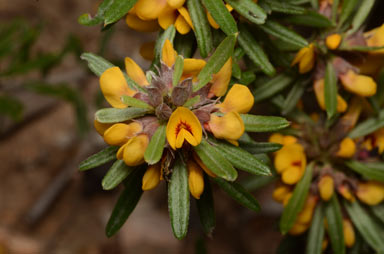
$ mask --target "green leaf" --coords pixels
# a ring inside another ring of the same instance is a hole
[[[88,170],[97,167],[106,163],[114,159],[116,159],[116,153],[119,147],[114,146],[110,146],[105,148],[99,152],[91,156],[79,164],[79,170],[82,171]]]
[[[375,0],[365,0],[363,3],[362,1],[352,21],[352,28],[346,33],[351,34],[352,34],[356,32],[366,20],[367,17],[375,3]]]
[[[127,14],[130,9],[134,6],[137,1],[138,0],[114,0],[113,2],[106,11],[104,17],[104,26],[115,22],[122,18],[125,14]]]
[[[338,200],[336,195],[333,195],[330,201],[329,201],[325,204],[325,208],[324,208],[328,226],[328,233],[332,247],[333,250],[335,254],[341,254],[345,253],[344,235],[343,230],[343,226],[341,210]]]
[[[309,231],[307,244],[306,249],[306,253],[309,254],[321,254],[322,252],[322,246],[324,235],[324,213],[323,208],[321,204],[320,204],[316,206],[314,214],[312,219],[311,226]]]
[[[207,19],[206,12],[203,6],[199,0],[188,0],[187,2],[188,10],[190,14],[194,28],[194,32],[196,37],[198,47],[200,51],[200,55],[204,58],[208,56],[209,52],[213,49],[212,38],[211,28]]]
[[[160,161],[164,148],[166,140],[166,125],[160,125],[156,130],[151,139],[148,145],[144,154],[144,158],[146,162],[150,165],[152,165]]]
[[[183,106],[186,107],[190,107],[199,102],[200,100],[200,95],[197,95],[189,99],[185,102]]]
[[[373,214],[384,223],[384,203],[382,203],[374,206],[370,206],[370,208]]]
[[[344,201],[344,205],[354,225],[357,229],[365,241],[377,252],[381,253],[384,249],[384,238],[382,233],[377,224],[369,214],[367,214],[365,210],[360,206],[359,202],[355,201],[356,202],[350,202]]]
[[[239,147],[234,146],[223,142],[215,142],[217,149],[222,152],[225,157],[231,162],[233,166],[244,171],[257,175],[271,175],[271,171],[267,165],[263,163],[254,156],[248,152]]]
[[[210,182],[206,174],[204,174],[204,191],[200,197],[200,199],[196,199],[197,208],[201,224],[202,224],[204,232],[208,235],[211,235],[212,232],[215,227],[216,221],[214,207],[214,201]]]
[[[300,79],[296,82],[295,83],[285,99],[284,102],[282,109],[282,114],[285,115],[286,115],[292,111],[295,107],[302,96],[305,90],[306,86],[308,82],[306,81],[302,82],[304,81],[301,79]]]
[[[332,119],[335,115],[337,112],[337,79],[335,71],[333,65],[331,61],[330,60],[327,64],[325,72],[324,87],[324,91],[325,105],[327,113],[328,119]]]
[[[306,11],[306,9],[302,7],[285,2],[281,1],[269,0],[267,2],[272,11],[272,12],[276,12],[290,14],[297,15],[304,14]]]
[[[372,117],[360,123],[350,132],[348,136],[353,139],[364,136],[368,134],[372,133],[381,128],[384,127],[384,109],[382,109],[379,113],[377,117]]]
[[[253,37],[252,35],[244,24],[240,24],[239,27],[240,32],[239,35],[238,40],[240,45],[244,50],[245,52],[255,65],[261,69],[264,73],[270,76],[271,76],[275,75],[276,71],[272,64],[270,62],[268,58],[268,57],[259,44]]]
[[[84,53],[79,57],[83,60],[85,60],[88,62],[88,66],[91,71],[98,76],[102,76],[100,75],[106,70],[112,67],[114,67],[114,65],[103,58],[92,53]]]
[[[106,108],[98,110],[95,114],[95,117],[98,122],[103,123],[112,123],[121,122],[136,118],[142,116],[144,116],[149,111],[146,109],[129,107],[127,108],[122,109],[116,108]]]
[[[182,239],[186,236],[188,228],[190,205],[190,198],[188,186],[188,175],[186,165],[180,158],[176,160],[175,165],[172,172],[171,180],[168,186],[168,205],[169,213],[171,221],[172,229],[174,234],[177,239]]]
[[[185,35],[182,35],[178,33],[179,34],[176,34],[174,41],[174,47],[176,51],[177,52],[185,58],[190,58],[193,56],[196,46],[195,40],[196,40],[194,35],[193,33],[189,33]]]
[[[9,116],[11,118],[16,121],[21,120],[24,108],[23,104],[17,99],[9,96],[3,95],[2,97],[0,94],[0,114]]]
[[[104,177],[102,181],[102,186],[104,190],[110,190],[114,188],[122,182],[134,169],[133,167],[128,167],[123,160],[117,160],[108,171],[106,175]]]
[[[282,18],[282,22],[283,21],[296,25],[297,25],[320,28],[326,28],[334,26],[333,22],[323,15],[315,11],[308,11],[304,14],[300,15],[289,16]]]
[[[198,80],[199,80],[198,84],[193,87],[194,92],[200,89],[212,80],[212,75],[217,73],[232,55],[236,40],[237,35],[234,34],[226,37],[220,44],[210,58],[207,63],[204,67],[200,72],[198,76]],[[191,0],[194,1],[196,0]]]
[[[126,105],[130,107],[145,109],[149,111],[150,110],[154,111],[153,110],[153,107],[148,104],[147,103],[143,101],[130,96],[124,95],[121,97],[121,101]]]
[[[338,13],[339,7],[339,0],[333,0],[332,7],[332,11],[331,15],[332,13],[331,17],[333,22],[336,22],[339,12]]]
[[[91,26],[99,24],[103,22],[105,13],[113,3],[115,1],[113,0],[104,0],[100,5],[98,9],[97,14],[93,18],[87,13],[83,14],[78,18],[78,22],[83,25]]]
[[[208,143],[205,139],[202,139],[201,143],[197,146],[194,147],[194,149],[202,161],[207,167],[210,170],[219,177],[223,178],[229,181],[234,181],[237,177],[237,171],[233,167],[231,163],[213,146]]]
[[[286,128],[291,124],[285,119],[285,118],[273,116],[262,116],[246,114],[240,114],[241,117],[244,123],[245,129],[245,131],[250,132],[271,132]]]
[[[249,152],[253,154],[259,154],[273,152],[277,151],[282,148],[282,145],[277,143],[261,142],[254,142],[256,141],[250,142],[246,142],[239,140],[238,140],[240,147]]]
[[[221,30],[228,35],[230,35],[238,32],[236,22],[231,14],[227,9],[223,1],[211,0],[202,0],[203,3],[206,8],[216,22],[220,27]]]
[[[184,62],[184,58],[180,55],[178,55],[175,62],[173,75],[172,84],[174,87],[178,85],[179,82],[183,72]]]
[[[240,204],[247,208],[257,212],[261,209],[257,201],[254,196],[245,190],[240,184],[233,182],[227,182],[226,180],[216,177],[212,179],[220,186],[221,190],[222,189],[232,198]]]
[[[251,175],[242,181],[241,184],[247,191],[254,191],[259,189],[277,180],[275,176],[259,176]]]
[[[241,16],[245,18],[251,22],[255,24],[264,24],[265,20],[266,20],[267,16],[263,9],[251,0],[240,0],[242,1],[234,0],[226,0],[226,2],[232,6]]]
[[[106,227],[106,235],[109,237],[113,236],[123,225],[136,206],[143,192],[142,189],[142,178],[145,171],[140,167],[133,172],[129,175],[125,182],[125,187],[123,191],[120,195],[118,200],[113,210]]]
[[[384,162],[362,162],[351,160],[345,162],[345,166],[346,165],[351,169],[360,174],[366,178],[370,180],[374,180],[382,182],[384,182]]]
[[[280,222],[280,229],[283,234],[286,234],[294,224],[297,216],[302,209],[305,203],[308,193],[312,177],[313,163],[308,165],[302,178],[295,187],[292,195],[287,205],[284,209]]]
[[[255,102],[258,102],[268,98],[278,93],[288,86],[293,80],[294,78],[290,75],[287,73],[281,73],[268,81],[258,86],[254,89],[253,88],[252,92],[254,96]]]
[[[347,19],[351,17],[353,15],[351,15],[354,10],[356,6],[359,1],[357,0],[344,0],[342,4],[342,8],[341,13],[339,19],[339,27],[341,27]]]
[[[308,46],[308,42],[301,36],[292,30],[289,29],[284,26],[283,26],[276,22],[271,20],[267,20],[264,24],[259,26],[263,31],[282,40],[283,41],[293,44],[302,48]]]

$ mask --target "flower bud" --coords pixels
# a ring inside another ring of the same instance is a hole
[[[130,138],[134,137],[136,134],[142,130],[142,125],[137,122],[133,122],[129,124],[122,123],[118,123],[113,125],[105,131],[104,135],[104,139],[107,144],[114,146],[120,146],[127,142]]]
[[[366,182],[362,182],[358,184],[358,186],[356,194],[359,199],[363,202],[369,205],[376,205],[383,201],[384,199],[384,184],[377,182],[373,181],[370,181]]]
[[[200,197],[204,190],[204,181],[203,172],[201,168],[192,160],[187,161],[188,174],[188,178],[189,188],[191,195],[197,199],[200,199]]]
[[[132,138],[123,146],[118,150],[123,149],[123,158],[125,163],[129,166],[135,166],[139,165],[144,162],[144,154],[149,142],[148,136],[144,134],[141,134],[137,136]],[[118,153],[119,155],[119,150]]]
[[[113,125],[114,124],[99,123],[101,122],[98,122],[95,118],[94,122],[94,126],[97,132],[102,136],[104,135],[105,131]]]
[[[164,120],[164,121],[169,119],[172,114],[172,110],[167,104],[163,103],[162,103],[158,106],[157,106],[155,111],[156,115],[160,120]]]
[[[344,242],[346,246],[350,248],[351,247],[354,245],[355,241],[355,235],[354,231],[353,226],[350,220],[347,219],[343,219],[343,226]]]
[[[154,188],[158,185],[160,181],[161,173],[160,163],[158,163],[154,165],[150,165],[147,169],[142,179],[142,190],[145,191],[150,190]]]
[[[323,175],[318,183],[318,188],[320,195],[320,196],[324,201],[328,201],[332,197],[334,190],[334,181],[332,177],[328,175],[325,175],[324,177]]]
[[[217,138],[231,140],[236,140],[240,138],[243,134],[245,129],[244,128],[244,124],[242,119],[238,113],[233,111],[228,113],[221,117],[214,114],[211,114],[211,118],[208,124],[211,131],[214,135]]]
[[[285,184],[289,184],[290,185],[295,184],[301,179],[303,172],[303,171],[300,166],[290,166],[282,172],[282,180]]]
[[[284,200],[286,196],[290,193],[291,193],[291,188],[289,186],[285,185],[281,185],[277,187],[276,187],[272,195],[274,200],[278,202],[283,203]]]
[[[326,42],[325,40],[326,45],[329,49],[333,50],[337,49],[340,44],[342,38],[341,37],[339,34],[331,34],[326,37]]]
[[[296,65],[294,64],[299,64],[299,72],[302,74],[311,71],[314,66],[315,60],[315,47],[313,43],[310,44],[310,45],[301,49],[300,50],[296,55],[294,59],[291,64],[291,66]]]
[[[192,92],[192,79],[190,78],[187,79],[181,82],[181,84],[173,88],[171,97],[172,99],[173,104],[177,106],[181,106],[187,101],[190,96]]]
[[[376,92],[377,87],[376,83],[371,77],[363,75],[360,75],[356,74],[353,70],[349,70],[344,74],[340,74],[339,77],[341,81],[342,84],[346,90],[352,93],[356,94],[360,96],[366,97],[374,95]]]
[[[348,137],[346,138],[344,138],[341,142],[338,150],[336,154],[336,156],[344,158],[351,158],[355,154],[356,148],[355,142],[350,138]]]
[[[339,185],[337,189],[340,194],[347,200],[351,202],[352,202],[356,199],[355,198],[347,185],[343,184],[342,184],[340,185]]]

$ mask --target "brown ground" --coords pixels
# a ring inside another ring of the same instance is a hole
[[[18,124],[0,118],[3,122],[0,137],[0,254],[5,253],[195,253],[196,247],[203,238],[208,253],[273,253],[280,239],[280,235],[276,229],[276,219],[279,209],[270,200],[270,188],[257,195],[264,209],[263,213],[258,215],[240,207],[219,190],[215,191],[217,226],[212,238],[202,237],[196,209],[192,206],[189,234],[185,240],[179,241],[173,238],[167,212],[165,186],[160,186],[153,191],[144,194],[138,206],[120,232],[115,236],[109,239],[104,236],[104,228],[119,191],[101,191],[100,182],[106,168],[91,172],[77,172],[76,168],[79,162],[102,147],[104,142],[93,132],[83,139],[79,139],[76,134],[76,124],[72,108],[69,104],[50,98],[12,87],[17,85],[21,80],[12,78],[0,80],[0,88],[23,100],[26,106],[25,119],[29,120]],[[77,17],[84,12],[95,12],[96,5],[95,1],[55,0],[48,1],[16,0],[10,1],[0,0],[0,21],[5,22],[22,17],[32,24],[44,21],[44,30],[34,51],[54,52],[62,47],[69,33],[73,33],[80,38],[86,51],[96,52],[101,35],[98,27],[83,27],[77,24]],[[90,122],[95,109],[92,102],[98,87],[97,78],[89,73],[70,55],[63,63],[52,71],[46,79],[51,82],[68,82],[81,88],[89,106]],[[138,47],[141,42],[150,40],[154,35],[142,35],[130,30],[121,21],[117,26],[110,45],[107,50],[107,57],[122,59],[126,56],[131,56],[142,66],[149,66],[138,54]],[[23,80],[40,75],[33,73],[21,78]],[[44,202],[50,200],[49,205],[45,206]],[[57,196],[49,197],[56,192]]]

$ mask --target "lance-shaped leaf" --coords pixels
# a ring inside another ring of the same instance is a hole
[[[290,124],[285,118],[273,116],[263,116],[247,114],[240,114],[241,117],[244,123],[245,129],[245,131],[250,132],[270,132],[279,130],[288,127]]]
[[[259,176],[251,175],[242,181],[241,184],[247,191],[254,191],[259,189],[277,180],[277,177],[275,176]]]
[[[238,142],[239,142],[240,147],[252,154],[259,154],[273,152],[277,151],[282,148],[282,145],[277,143],[263,142],[254,142],[256,141],[251,142],[247,142],[239,140]]]
[[[345,164],[346,165],[351,169],[360,174],[366,178],[370,180],[374,180],[384,182],[384,163],[382,162],[361,162],[353,160],[349,160],[351,161],[346,161]]]
[[[373,117],[366,120],[357,125],[349,134],[349,135],[352,139],[364,136],[373,132],[383,127],[384,127],[384,109],[382,109],[379,113],[377,117]]]
[[[359,202],[350,202],[344,201],[344,205],[354,225],[357,229],[363,238],[372,248],[376,250],[377,253],[381,253],[384,249],[384,238],[382,232],[383,231],[377,227],[380,226],[376,223],[370,215],[366,213],[365,209],[360,206]]]
[[[237,171],[233,167],[231,163],[213,146],[208,143],[204,138],[199,145],[194,147],[194,149],[202,161],[207,167],[210,170],[219,177],[223,178],[228,181],[234,181],[237,177]]]
[[[325,105],[328,118],[329,119],[333,118],[334,116],[337,112],[337,79],[335,71],[333,65],[331,61],[330,60],[327,64],[325,73],[324,86],[324,91]]]
[[[231,197],[240,204],[247,208],[257,212],[261,209],[257,201],[254,196],[245,190],[240,184],[233,182],[228,182],[223,179],[217,177],[212,179],[220,186],[221,190],[222,189]]]
[[[374,206],[370,206],[370,208],[372,212],[380,221],[384,223],[384,203],[382,203]]]
[[[352,34],[356,32],[366,20],[367,17],[375,3],[375,0],[366,0],[360,4],[359,8],[357,8],[357,11],[352,21],[352,28],[346,33],[351,34]]]
[[[199,215],[200,221],[203,227],[204,232],[208,235],[211,235],[212,232],[215,227],[216,221],[214,207],[214,201],[210,182],[207,175],[205,173],[204,175],[204,191],[200,197],[200,199],[196,199],[196,202]]]
[[[177,239],[181,239],[185,237],[187,233],[188,227],[190,207],[190,198],[188,186],[188,174],[186,166],[184,162],[180,158],[176,160],[172,173],[171,180],[168,186],[168,206],[172,229],[174,234]]]
[[[308,82],[301,80],[303,79],[298,79],[300,80],[296,81],[292,88],[289,92],[287,96],[284,101],[284,103],[282,109],[282,113],[283,115],[287,115],[289,113],[294,109],[304,92],[306,87],[306,85]]]
[[[276,12],[290,14],[297,15],[306,13],[306,9],[302,7],[289,3],[281,1],[273,0],[268,0],[267,3],[270,8],[272,12]]]
[[[208,53],[213,49],[211,28],[208,22],[205,9],[199,0],[188,0],[187,2],[188,10],[190,14],[194,28],[194,31],[196,38],[199,50],[200,50],[200,55],[204,58],[208,56]]]
[[[141,167],[132,172],[128,177],[125,182],[125,187],[123,191],[120,195],[118,200],[113,210],[106,227],[106,235],[109,237],[113,236],[123,225],[136,206],[142,194],[142,178],[145,171]]]
[[[359,1],[357,0],[344,0],[342,4],[341,15],[340,13],[339,22],[339,26],[341,27],[347,19],[351,17],[351,15],[353,12],[356,6]]]
[[[116,159],[116,153],[118,149],[118,147],[114,146],[110,146],[106,148],[105,148],[99,152],[91,156],[85,160],[81,162],[79,166],[79,170],[82,171],[88,170],[99,166],[104,164],[114,159]]]
[[[177,86],[179,82],[183,72],[184,62],[184,58],[180,55],[178,55],[175,62],[174,69],[173,78],[172,83],[173,87]]]
[[[183,106],[186,107],[190,107],[199,102],[200,100],[200,95],[198,95],[194,96],[195,97],[189,99],[185,102]]]
[[[200,72],[198,76],[198,80],[199,80],[198,84],[193,87],[194,92],[205,86],[205,85],[211,81],[213,75],[220,71],[220,70],[232,54],[236,40],[237,35],[235,34],[226,37],[220,44],[210,58],[207,63],[204,67]]]
[[[263,9],[254,2],[251,0],[240,0],[242,1],[236,0],[226,0],[226,2],[232,6],[241,16],[247,19],[251,22],[255,24],[262,24],[266,21],[267,16]]]
[[[100,75],[106,70],[114,66],[113,64],[103,58],[92,53],[83,53],[80,57],[82,60],[86,60],[88,62],[88,66],[91,71],[98,76],[102,76]]]
[[[332,21],[323,15],[315,11],[308,11],[304,14],[300,15],[293,15],[282,18],[283,21],[296,25],[297,25],[320,28],[326,28],[331,27],[335,24]]]
[[[220,27],[221,30],[228,35],[238,32],[236,22],[231,14],[227,9],[223,1],[211,0],[202,0],[203,3],[206,8],[216,22]]]
[[[270,97],[276,94],[281,91],[289,85],[294,79],[294,77],[293,77],[287,73],[281,73],[273,78],[252,90],[252,92],[254,96],[255,102],[258,102]]]
[[[327,221],[328,229],[328,233],[332,247],[333,250],[335,254],[341,254],[345,253],[344,235],[343,230],[343,224],[341,211],[339,203],[336,195],[333,195],[330,201],[326,203],[324,208]]]
[[[324,213],[323,208],[321,204],[317,205],[311,222],[311,226],[309,231],[307,244],[306,249],[306,253],[309,254],[321,254],[322,252],[322,246],[324,235]]]
[[[308,46],[308,42],[301,36],[299,35],[295,32],[285,27],[274,21],[268,20],[262,25],[260,25],[260,28],[265,32],[282,40],[300,47],[304,47]]]
[[[152,106],[143,101],[130,96],[124,95],[121,98],[122,102],[126,105],[131,107],[145,109],[149,111],[150,110],[154,110]]]
[[[189,58],[193,56],[196,46],[196,41],[195,37],[193,33],[189,33],[185,35],[182,35],[178,33],[179,34],[176,34],[174,41],[174,47],[176,51],[177,52],[185,58]]]
[[[90,14],[86,13],[81,15],[78,19],[78,22],[83,25],[91,26],[99,24],[103,22],[105,14],[112,4],[113,4],[114,0],[104,0],[99,6],[96,16],[92,18]]]
[[[146,162],[150,165],[154,164],[160,161],[164,148],[166,140],[166,125],[160,125],[156,130],[149,143],[144,154],[144,158]]]
[[[109,5],[104,15],[104,26],[115,22],[122,18],[125,14],[127,14],[130,9],[134,6],[137,1],[138,0],[115,0]]]
[[[237,168],[256,175],[271,175],[271,172],[268,166],[259,160],[253,155],[239,147],[227,143],[221,142],[215,142],[217,149],[222,152],[227,159],[231,162],[233,166]]]
[[[308,193],[312,177],[313,163],[310,163],[306,168],[304,175],[295,187],[292,195],[287,205],[284,209],[280,222],[280,229],[283,234],[287,233],[294,224],[297,216],[304,206]]]
[[[96,120],[101,123],[112,123],[121,122],[136,118],[144,115],[149,111],[146,109],[129,107],[127,108],[122,109],[116,108],[106,108],[98,110],[95,115]]]
[[[268,58],[268,57],[259,44],[253,37],[252,35],[244,24],[240,24],[239,26],[240,32],[238,39],[240,45],[244,50],[247,55],[252,61],[255,65],[259,67],[264,73],[270,76],[272,76],[276,73],[275,69],[270,62]]]
[[[125,164],[123,160],[117,160],[108,171],[106,175],[104,177],[102,181],[102,186],[104,190],[110,190],[114,188],[120,184],[134,169],[133,167],[129,167]]]

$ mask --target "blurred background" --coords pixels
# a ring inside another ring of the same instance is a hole
[[[275,253],[281,238],[277,225],[281,207],[270,199],[273,186],[264,188],[255,194],[263,210],[257,214],[242,207],[219,190],[214,190],[217,225],[212,237],[204,236],[200,226],[195,205],[192,201],[189,233],[185,240],[179,241],[173,237],[168,216],[165,183],[153,190],[145,193],[136,209],[118,234],[109,239],[105,236],[104,229],[120,190],[102,191],[101,180],[110,165],[85,172],[77,172],[78,163],[88,156],[100,150],[106,145],[93,129],[93,114],[102,104],[104,100],[99,90],[98,78],[89,71],[86,65],[79,57],[82,52],[94,52],[115,63],[122,63],[125,56],[130,56],[145,69],[151,64],[139,55],[140,44],[156,39],[156,34],[143,34],[130,30],[122,20],[111,29],[102,32],[100,27],[83,27],[76,22],[79,15],[87,12],[96,13],[98,1],[53,0],[49,1],[1,0],[0,5],[0,254],[7,253]],[[249,190],[255,187],[248,181],[246,186]]]

